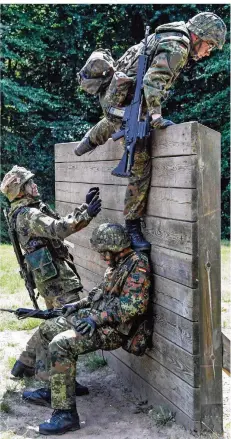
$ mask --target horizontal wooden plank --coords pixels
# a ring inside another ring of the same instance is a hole
[[[167,339],[173,342],[193,355],[197,355],[199,352],[199,326],[198,322],[193,322],[188,320],[181,316],[161,306],[154,304],[153,308],[154,320],[154,331],[161,335]]]
[[[197,154],[197,143],[196,138],[198,122],[186,122],[181,124],[177,124],[164,130],[152,130],[152,157],[170,156],[169,157],[173,156]]]
[[[166,308],[171,311],[189,320],[194,321],[198,321],[199,317],[199,298],[198,289],[193,289],[157,275],[154,275],[154,291],[155,291],[153,299],[154,303],[161,306]]]
[[[157,390],[166,398],[171,401],[188,416],[195,420],[199,419],[199,389],[192,387],[187,383],[168,370],[155,360],[146,355],[141,358],[135,356],[127,353],[122,348],[113,352],[113,354],[117,359],[121,361],[142,378],[150,385]]]
[[[153,404],[153,406],[159,405],[168,406],[171,411],[175,414],[176,418],[176,422],[188,429],[195,431],[200,431],[200,425],[199,421],[195,421],[188,416],[175,405],[173,401],[171,401],[163,396],[160,392],[151,385],[144,380],[139,374],[135,372],[129,367],[124,363],[118,359],[114,354],[118,351],[108,352],[104,351],[103,353],[106,358],[108,363],[110,367],[112,367],[126,386],[128,386],[135,396],[137,398],[141,400],[148,400],[148,404]]]
[[[192,254],[193,248],[193,237],[195,234],[194,230],[197,224],[193,223],[152,217],[147,216],[145,220],[146,227],[143,229],[143,233],[147,240],[152,244],[190,254]],[[124,217],[122,212],[110,211],[107,209],[102,209],[101,213],[85,228],[73,235],[72,241],[75,243],[85,247],[90,247],[89,239],[93,229],[104,222],[119,222],[124,224]],[[57,209],[62,215],[66,215],[72,211],[74,206],[72,204],[56,202]]]
[[[197,204],[196,189],[187,189],[169,188],[151,187],[149,194],[147,208],[147,216],[152,216],[193,222],[197,220]],[[72,208],[70,205],[70,212],[75,208],[74,204],[80,205],[85,201],[86,193],[93,184],[89,184],[66,182],[56,182],[56,202],[62,202],[73,203]],[[103,208],[123,211],[124,207],[124,200],[126,187],[122,186],[106,185],[99,185]]]
[[[199,355],[192,355],[172,342],[155,332],[153,334],[153,345],[152,349],[147,350],[147,355],[154,359],[171,371],[176,375],[185,381],[193,387],[199,387]]]
[[[197,153],[197,146],[194,134],[195,129],[194,127],[198,125],[197,122],[186,122],[173,127],[169,127],[165,130],[152,130],[151,134],[152,138],[152,157],[169,156],[188,155]],[[123,141],[119,140],[115,142],[110,138],[106,143],[106,144],[98,146],[93,152],[85,154],[79,157],[75,155],[74,150],[79,142],[60,143],[55,145],[55,162],[86,162],[102,160],[118,160],[122,157],[123,151]]]
[[[100,284],[103,278],[102,276],[95,273],[91,272],[85,268],[82,267],[76,264],[76,268],[79,275],[81,279],[83,287],[84,287],[84,291],[90,292],[92,289]]]
[[[198,306],[199,298],[197,289],[191,289],[183,285],[157,275],[154,275],[154,291],[152,299],[154,304],[159,305],[164,308],[190,321],[198,321]],[[96,283],[100,282],[104,273],[104,267],[102,266],[98,267],[93,261],[86,262],[84,258],[79,257],[77,267],[77,269],[83,281],[84,287],[89,290],[94,287]],[[79,255],[84,254],[80,250]],[[85,267],[81,266],[85,263]],[[97,253],[95,257],[97,260]],[[87,285],[85,282],[86,278]]]
[[[198,284],[197,276],[197,272],[196,259],[190,255],[176,251],[164,248],[158,247],[153,245],[151,249],[151,259],[154,273],[161,276],[192,288],[196,288]]]
[[[191,255],[189,255],[163,248],[159,248],[155,246],[152,246],[151,256],[152,260],[153,270],[154,273],[179,283],[193,288],[197,286],[197,282],[193,275],[193,261]],[[72,251],[75,261],[75,263],[85,268],[102,275],[102,271],[105,266],[104,263],[100,259],[98,253],[89,248],[76,245]],[[74,242],[75,238],[69,237],[69,240]],[[77,233],[80,235],[81,231]]]
[[[194,154],[194,156],[167,157],[156,158],[152,159],[152,173],[151,186],[167,187],[188,188],[196,188],[196,178],[197,172],[196,168],[197,158]]]
[[[164,157],[152,159],[152,173],[151,186],[164,187],[191,188],[196,188],[196,179],[195,156],[181,156],[179,157]],[[81,162],[56,163],[55,168],[56,181],[79,182],[99,184],[108,184],[126,186],[128,180],[124,178],[118,177],[111,175],[111,171],[116,165],[118,161],[106,161],[89,162],[88,165],[83,166]]]

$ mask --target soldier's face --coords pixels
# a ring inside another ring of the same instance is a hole
[[[33,180],[34,179],[30,179],[25,185],[24,190],[25,188],[25,193],[33,197],[35,197],[39,196],[39,193],[37,185]]]
[[[115,256],[112,252],[108,251],[104,251],[106,252],[101,252],[100,254],[100,258],[105,261],[108,266],[114,267],[116,262],[115,260]]]
[[[204,57],[210,56],[211,51],[214,49],[214,45],[211,43],[204,41],[201,40],[200,44],[199,45],[195,47],[196,60],[202,59]]]

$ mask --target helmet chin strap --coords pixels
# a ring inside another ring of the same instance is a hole
[[[201,47],[203,42],[202,40],[198,38],[199,39],[194,42],[193,43],[192,50],[193,54],[192,52],[192,58],[196,61],[200,59],[198,55],[198,51],[199,51]],[[195,53],[195,49],[197,49],[197,50]]]

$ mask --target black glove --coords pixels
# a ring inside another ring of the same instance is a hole
[[[97,215],[101,210],[101,199],[99,199],[99,195],[95,195],[94,197],[89,204],[87,208],[87,212],[89,215],[89,216],[93,217],[97,216]]]
[[[77,311],[78,311],[79,307],[78,306],[78,302],[74,302],[76,303],[65,304],[61,309],[61,311],[65,318],[66,318],[73,313]]]
[[[75,328],[77,332],[81,333],[81,335],[84,335],[88,333],[90,339],[92,337],[97,327],[96,322],[89,316],[90,317],[83,318],[80,320],[78,320],[75,326]]]
[[[159,119],[153,120],[151,122],[151,127],[157,129],[161,129],[169,127],[167,126],[176,125],[171,120],[165,119],[161,117],[157,118]]]
[[[96,194],[99,195],[99,187],[91,187],[86,196],[86,203],[89,204],[92,200]]]

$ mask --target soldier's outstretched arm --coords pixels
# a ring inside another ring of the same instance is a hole
[[[17,217],[17,230],[22,230],[28,228],[31,234],[38,237],[39,236],[51,239],[63,239],[87,226],[93,218],[88,212],[88,204],[83,204],[79,207],[78,207],[71,213],[66,216],[59,219],[55,219],[41,212],[39,209],[30,207],[25,209],[22,213],[20,212]]]

